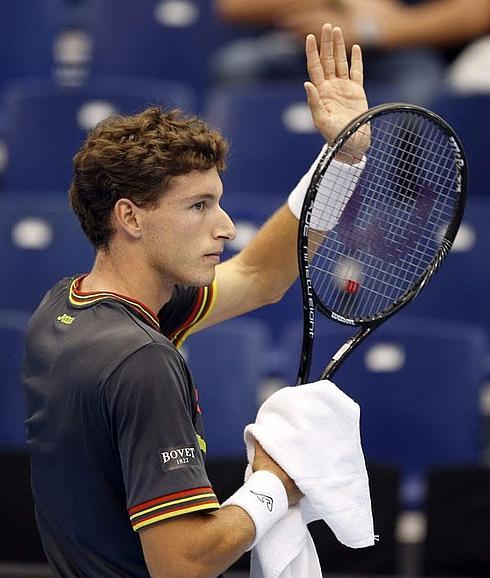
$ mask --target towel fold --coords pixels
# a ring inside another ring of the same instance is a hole
[[[361,444],[359,426],[360,409],[358,405],[330,381],[324,380],[298,387],[285,387],[274,394],[260,407],[255,423],[246,427],[244,434],[249,464],[245,477],[250,476],[254,455],[254,438],[258,441],[267,453],[285,470],[305,496],[297,506],[290,508],[287,514],[260,540],[252,554],[251,578],[320,578],[322,574],[317,554],[306,524],[314,520],[324,519],[341,543],[352,548],[359,548],[373,545],[375,541],[368,478]]]

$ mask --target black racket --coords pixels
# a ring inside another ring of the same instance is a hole
[[[298,234],[298,256],[303,298],[304,321],[303,340],[297,384],[308,382],[314,340],[316,310],[338,323],[360,328],[336,352],[319,379],[329,379],[349,355],[371,332],[415,297],[435,273],[451,248],[463,215],[467,184],[467,163],[459,138],[444,120],[432,112],[418,106],[396,103],[378,106],[361,115],[342,131],[318,162],[303,204]],[[339,161],[348,161],[349,169],[339,166]]]

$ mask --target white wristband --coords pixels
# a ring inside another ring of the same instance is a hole
[[[332,185],[322,197],[318,197],[315,205],[310,223],[311,227],[318,230],[325,231],[333,229],[338,222],[347,202],[352,194],[359,178],[365,166],[365,157],[359,164],[351,165],[334,160],[329,164],[327,179],[331,181]],[[299,221],[306,194],[318,162],[327,149],[328,145],[324,145],[320,154],[315,160],[309,170],[302,178],[290,194],[288,200],[289,208]],[[325,203],[319,203],[318,199],[323,199]]]
[[[306,193],[310,183],[319,160],[328,149],[328,144],[325,144],[322,148],[320,153],[312,164],[308,171],[300,180],[294,189],[293,189],[288,198],[288,204],[291,211],[299,221],[301,214],[301,212]]]
[[[245,510],[254,522],[256,535],[253,542],[249,549],[251,549],[255,546],[271,527],[275,525],[286,513],[288,509],[288,499],[284,485],[276,475],[268,471],[261,470],[253,473],[243,486],[222,504],[222,507],[234,505],[240,507]]]

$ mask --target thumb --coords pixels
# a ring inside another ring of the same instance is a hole
[[[325,113],[324,108],[316,87],[313,83],[309,82],[305,82],[304,87],[306,92],[308,103],[313,119],[315,126],[322,132],[322,127],[325,123]]]

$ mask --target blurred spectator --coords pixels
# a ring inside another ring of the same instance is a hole
[[[451,89],[459,93],[465,93],[469,92],[473,93],[482,92],[490,93],[490,34],[473,42],[466,47],[450,66],[448,72],[448,84]]]
[[[347,44],[360,43],[364,49],[365,67],[368,72],[369,83],[366,88],[369,96],[370,86],[390,85],[390,98],[425,104],[443,81],[447,65],[465,45],[490,30],[490,0],[345,0],[215,0],[218,15],[227,22],[258,27],[267,27],[265,31],[252,38],[238,40],[223,47],[216,57],[215,70],[218,80],[235,83],[301,76],[304,69],[302,46],[307,33],[313,31],[319,32],[322,24],[328,21],[343,28]]]

